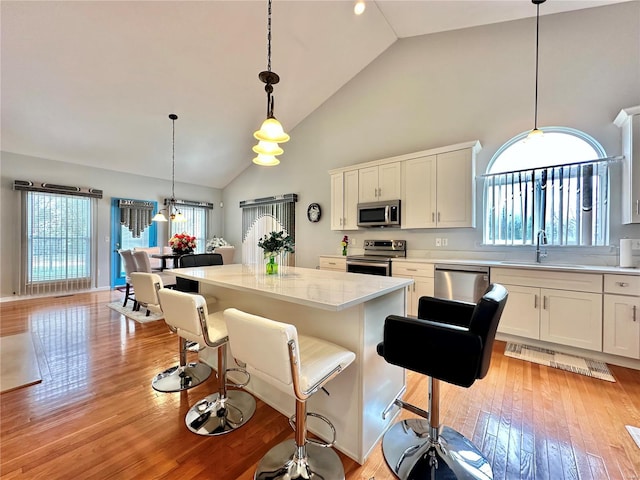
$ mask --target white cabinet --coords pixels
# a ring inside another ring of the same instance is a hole
[[[321,270],[328,270],[346,272],[346,257],[341,258],[333,256],[319,256],[319,266]]]
[[[415,262],[394,261],[392,264],[392,277],[411,278],[415,282],[411,285],[407,286],[406,305],[406,313],[410,316],[417,316],[418,310],[418,302],[421,296],[434,296],[434,265],[425,263]]]
[[[622,185],[622,223],[626,224],[635,223],[640,223],[640,106],[635,106],[621,110],[614,121],[615,125],[621,128],[623,162]]]
[[[359,169],[359,202],[373,202],[399,199],[401,195],[401,166],[400,162],[392,162]]]
[[[602,351],[602,295],[593,293],[559,290],[541,289],[542,306],[540,320],[540,340],[596,351]]]
[[[536,288],[514,285],[504,285],[508,292],[508,299],[498,326],[498,331],[509,334],[527,338],[540,339],[540,316],[539,312],[540,296],[540,289]]]
[[[505,268],[491,268],[491,281],[503,284],[510,294],[498,327],[499,332],[591,350],[602,351],[602,275],[594,274],[524,270]]]
[[[331,174],[331,230],[357,230],[358,177],[358,169]]]
[[[475,227],[475,155],[479,146],[410,159],[403,162],[402,176],[402,228],[446,228]]]
[[[640,276],[612,275],[605,275],[604,288],[605,292],[604,299],[603,322],[603,352],[632,358],[640,359]]]

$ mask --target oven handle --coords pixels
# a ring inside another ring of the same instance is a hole
[[[351,260],[347,260],[347,263],[346,261],[347,266],[351,265],[358,266],[387,266],[389,265],[385,262],[386,263],[378,262],[358,261]]]

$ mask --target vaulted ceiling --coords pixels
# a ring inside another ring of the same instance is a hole
[[[5,1],[0,2],[1,26],[1,149],[5,151],[166,179],[171,179],[171,113],[177,113],[175,141],[176,181],[222,188],[252,163],[253,135],[266,116],[266,95],[257,75],[267,64],[267,1]],[[272,69],[280,75],[282,81],[274,87],[275,114],[289,132],[399,38],[536,16],[534,4],[525,0],[410,1],[390,0],[368,0],[364,15],[353,15],[353,0],[274,0],[272,18]],[[540,7],[544,14],[611,4],[619,0],[552,0]]]

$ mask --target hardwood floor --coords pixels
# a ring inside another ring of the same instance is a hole
[[[217,388],[214,376],[203,384],[184,393],[156,393],[149,384],[154,375],[177,361],[177,337],[169,333],[163,321],[140,324],[125,318],[105,306],[110,301],[122,299],[122,293],[114,291],[5,303],[0,303],[0,336],[32,331],[43,379],[42,383],[0,395],[0,476],[4,479],[179,479],[252,480],[255,465],[269,448],[292,435],[286,418],[259,400],[255,418],[236,432],[220,437],[202,437],[191,433],[183,423],[188,407]],[[441,390],[441,421],[465,434],[488,456],[496,479],[625,479],[640,479],[640,450],[627,432],[624,425],[640,426],[640,372],[611,365],[616,384],[504,357],[504,343],[496,341],[489,375],[468,389],[443,384]],[[386,466],[379,444],[362,467],[340,453],[348,480],[384,480],[394,478]],[[422,376],[409,373],[406,400],[426,408],[426,382]]]

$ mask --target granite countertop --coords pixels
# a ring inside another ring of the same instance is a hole
[[[296,267],[280,266],[279,274],[266,276],[264,264],[254,265],[231,264],[229,265],[172,269],[171,273],[177,276],[194,280],[207,284],[273,298],[283,301],[333,311],[340,311],[403,288],[413,283],[411,279],[360,274]]]
[[[439,259],[434,258],[410,257],[393,259],[394,262],[409,262],[435,264],[466,265],[482,266],[506,268],[531,269],[540,270],[567,271],[585,273],[640,275],[640,269],[636,268],[629,268],[610,266],[582,265],[570,264],[533,263],[514,261],[501,261],[467,260]]]

